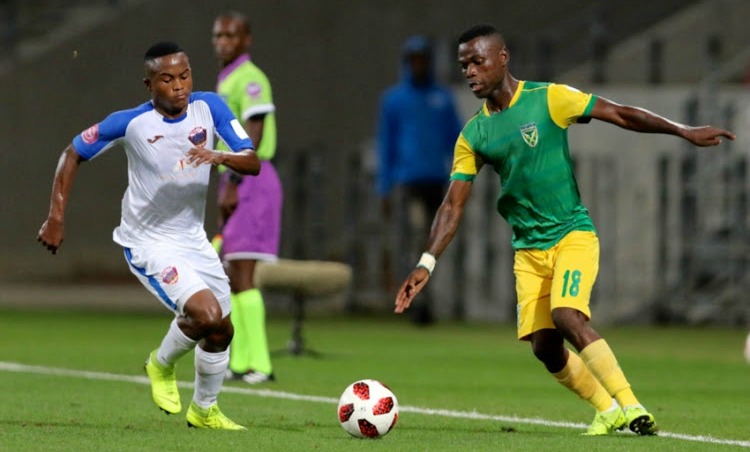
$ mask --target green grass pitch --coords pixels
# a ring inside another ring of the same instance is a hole
[[[312,451],[386,450],[409,451],[572,451],[576,450],[663,451],[750,450],[750,368],[741,354],[747,331],[715,328],[658,328],[636,327],[599,328],[614,350],[639,398],[654,414],[663,433],[657,437],[640,437],[627,433],[592,438],[579,435],[594,416],[591,408],[557,384],[532,355],[527,344],[516,341],[513,326],[444,323],[428,328],[413,327],[405,317],[389,316],[367,318],[316,314],[305,322],[306,343],[322,355],[293,356],[283,352],[290,335],[291,319],[269,316],[268,331],[271,347],[281,351],[273,356],[277,382],[256,386],[228,383],[219,400],[222,410],[234,420],[249,427],[245,433],[187,429],[184,415],[167,416],[153,405],[141,366],[147,354],[157,346],[170,321],[170,315],[96,313],[75,311],[1,309],[0,318],[0,450],[19,451],[142,451],[203,450]],[[388,436],[374,440],[352,439],[338,424],[335,407],[339,395],[348,384],[363,377],[385,381],[398,397],[401,409],[398,424]],[[192,353],[177,364],[184,406],[189,402],[192,392]]]

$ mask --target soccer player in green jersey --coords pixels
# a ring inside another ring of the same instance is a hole
[[[534,354],[558,382],[591,404],[598,412],[586,435],[604,435],[626,427],[641,435],[653,435],[658,431],[654,418],[639,402],[608,344],[588,323],[590,317],[589,300],[599,266],[599,245],[595,228],[586,208],[582,205],[568,150],[567,127],[595,118],[637,132],[672,134],[699,146],[712,146],[736,137],[731,132],[711,126],[692,127],[675,122],[638,107],[627,106],[563,85],[516,80],[508,70],[509,54],[502,34],[491,25],[475,25],[459,37],[458,60],[469,87],[477,97],[486,100],[480,111],[468,121],[456,143],[450,186],[433,222],[426,250],[415,269],[407,276],[396,295],[395,312],[400,313],[407,309],[429,280],[438,258],[456,233],[476,175],[484,164],[491,166],[500,177],[502,190],[497,201],[497,210],[512,227],[515,255],[514,272],[516,280],[518,323],[518,339],[530,342]],[[566,340],[575,350],[566,348]]]

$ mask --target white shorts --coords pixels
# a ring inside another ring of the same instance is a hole
[[[184,308],[188,299],[197,292],[206,289],[210,289],[220,304],[223,318],[230,314],[231,309],[229,280],[216,251],[206,239],[203,243],[192,243],[191,247],[161,244],[137,248],[124,248],[124,253],[130,269],[140,282],[169,309],[179,315],[184,315]]]

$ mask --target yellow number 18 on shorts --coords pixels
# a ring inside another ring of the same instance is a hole
[[[550,312],[555,308],[564,307],[576,309],[590,318],[590,302],[591,292],[597,276],[599,267],[599,241],[595,233],[588,231],[572,231],[565,236],[554,246],[546,250],[534,249],[517,250],[515,254],[514,273],[516,278],[518,339],[525,339],[533,332],[543,329],[555,329]]]

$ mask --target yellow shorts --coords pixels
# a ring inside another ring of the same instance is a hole
[[[599,270],[599,241],[595,233],[588,231],[572,231],[551,248],[546,250],[532,249],[517,250],[515,254],[514,271],[516,282],[518,339],[527,340],[530,334],[542,329],[554,329],[551,313],[552,309],[563,307],[574,308],[590,318],[589,299]]]

